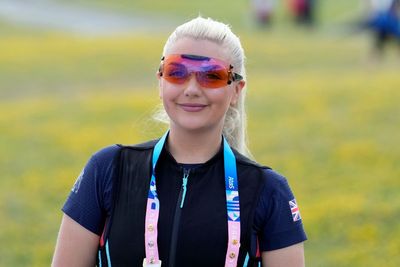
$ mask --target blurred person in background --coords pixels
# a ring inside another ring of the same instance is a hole
[[[305,25],[310,26],[314,25],[315,21],[315,0],[289,0],[288,5],[289,3],[289,8],[294,18],[294,21],[299,25]]]
[[[262,27],[271,25],[275,8],[276,2],[275,4],[275,0],[251,0],[251,4],[252,14],[257,24],[258,25]]]
[[[362,20],[360,28],[369,30],[372,34],[373,40],[374,55],[378,57],[382,56],[384,50],[388,43],[394,41],[400,49],[400,0],[369,0],[366,5],[367,7],[367,14],[366,18]]]
[[[156,117],[167,120],[170,129],[159,139],[133,146],[113,145],[102,149],[93,155],[79,176],[63,208],[63,216],[53,260],[52,266],[115,266],[161,266],[165,267],[228,266],[267,266],[304,267],[304,252],[303,243],[306,239],[298,206],[286,179],[275,171],[250,159],[250,153],[246,145],[246,118],[244,101],[245,97],[246,75],[243,50],[239,39],[226,24],[199,17],[177,27],[165,44],[157,76],[162,108]]]

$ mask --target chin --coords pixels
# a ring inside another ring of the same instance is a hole
[[[222,126],[218,124],[200,123],[194,123],[193,121],[190,123],[183,123],[175,124],[175,126],[174,128],[182,130],[188,132],[194,133],[198,133],[215,132],[215,130],[220,129],[222,130]]]
[[[181,125],[180,128],[186,130],[186,131],[197,132],[201,132],[206,130],[210,128],[203,125]]]

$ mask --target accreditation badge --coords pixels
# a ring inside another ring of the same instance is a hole
[[[160,259],[158,263],[151,263],[151,260],[150,263],[147,263],[146,261],[146,257],[143,261],[143,267],[161,267],[161,265],[162,261]]]

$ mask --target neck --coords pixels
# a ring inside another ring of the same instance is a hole
[[[211,132],[199,132],[177,131],[171,128],[168,138],[168,148],[170,152],[177,162],[182,163],[203,163],[207,161],[213,157],[219,150],[221,145],[221,131]]]

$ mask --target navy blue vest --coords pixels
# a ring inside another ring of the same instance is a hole
[[[156,167],[157,190],[160,201],[160,214],[158,226],[158,242],[160,258],[162,262],[162,267],[224,267],[228,237],[225,192],[223,157],[222,149],[210,160],[198,168],[191,170],[188,180],[188,188],[183,208],[180,207],[179,191],[181,187],[182,168],[164,148],[160,156],[159,162]],[[113,203],[111,215],[107,220],[100,243],[97,262],[98,266],[142,266],[145,257],[144,234],[145,213],[151,173],[151,162],[153,149],[157,140],[134,146],[120,146],[120,150],[115,161],[117,165],[115,174],[113,178]],[[238,266],[244,266],[246,255],[250,255],[250,260],[245,266],[256,266],[260,258],[256,257],[257,244],[256,231],[253,226],[253,219],[256,205],[264,184],[262,172],[265,168],[250,160],[233,150],[236,158],[240,200],[241,216],[241,246],[238,261]]]

